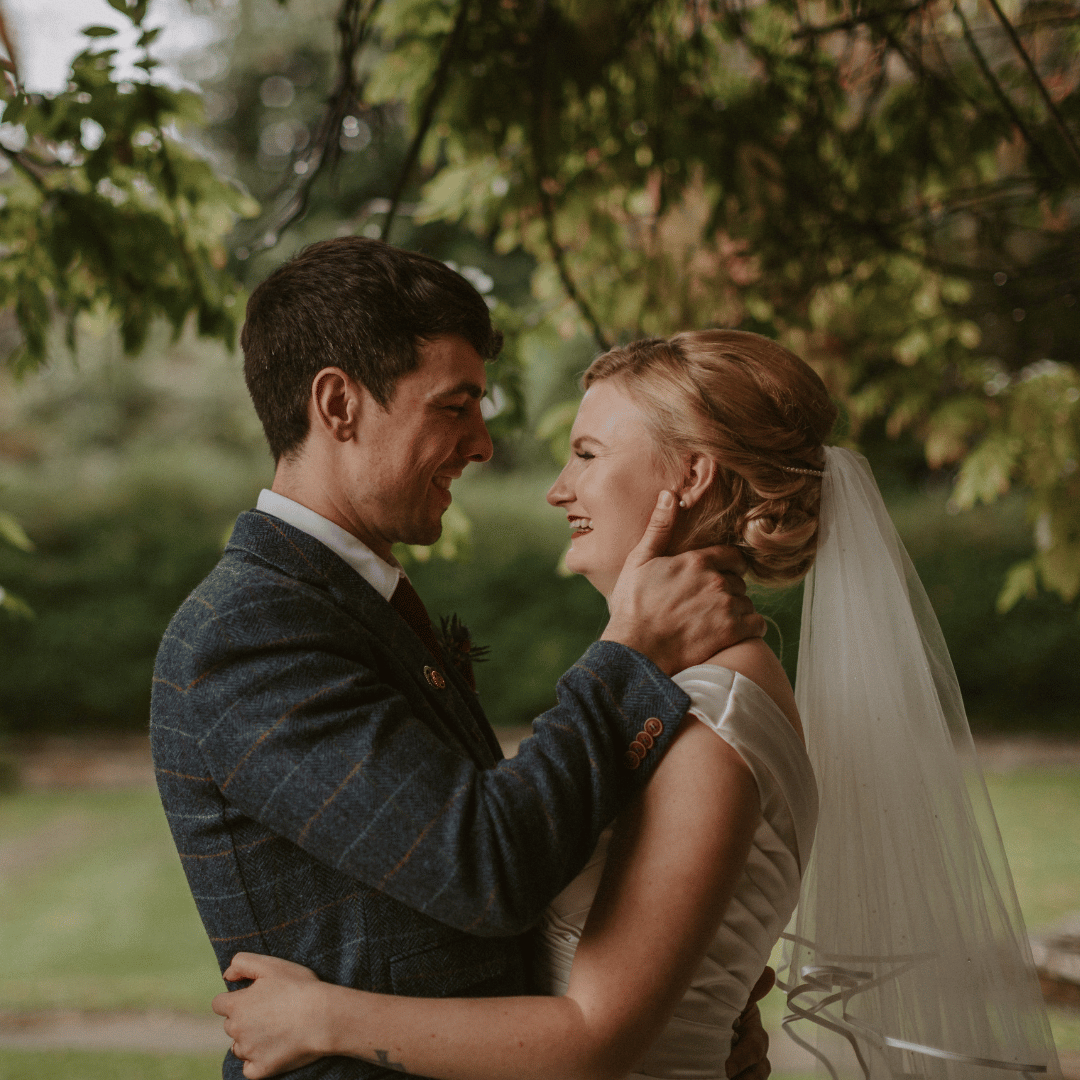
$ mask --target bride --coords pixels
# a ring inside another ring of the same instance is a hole
[[[781,935],[786,938],[787,1027],[836,1077],[1058,1075],[1057,1063],[992,813],[973,760],[962,705],[940,631],[862,458],[825,444],[837,414],[819,377],[799,358],[768,339],[738,331],[704,331],[633,343],[600,356],[584,375],[585,394],[572,431],[572,456],[547,498],[566,512],[573,538],[566,564],[608,596],[663,489],[673,492],[680,509],[673,550],[735,542],[759,582],[787,583],[807,575],[796,693],[765,643],[747,640],[676,676],[697,722],[686,724],[637,804],[606,833],[588,866],[552,903],[535,934],[536,997],[439,1000],[389,997],[323,983],[309,970],[276,958],[240,953],[225,978],[253,983],[213,1001],[249,1078],[266,1077],[326,1055],[346,1055],[387,1069],[450,1080],[605,1080],[618,1077],[721,1078],[737,1020]],[[646,729],[625,761],[633,769],[652,741]]]

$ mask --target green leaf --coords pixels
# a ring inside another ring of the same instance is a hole
[[[0,538],[23,551],[29,552],[34,550],[34,545],[21,526],[11,514],[0,511]]]
[[[115,28],[101,25],[92,25],[82,29],[81,33],[86,36],[92,38],[101,38],[113,36],[118,32]]]
[[[137,45],[141,48],[147,48],[154,42],[161,33],[164,27],[155,27],[142,33],[138,39]]]
[[[999,614],[1005,614],[1013,608],[1021,598],[1034,598],[1037,592],[1037,584],[1036,569],[1033,560],[1026,560],[1015,564],[1008,571],[1002,588],[996,602],[996,608]]]
[[[928,418],[924,443],[927,462],[934,469],[960,460],[968,450],[968,444],[986,418],[986,407],[982,400],[968,397],[948,399]]]
[[[567,401],[549,408],[538,421],[536,431],[538,437],[548,442],[557,458],[561,461],[568,459],[570,451],[570,432],[579,405],[579,401]]]
[[[138,27],[145,17],[148,6],[148,0],[108,0],[109,6],[128,17]]]
[[[1007,492],[1022,449],[1021,441],[1002,432],[994,432],[986,437],[962,462],[951,499],[960,509],[971,509],[978,502],[990,503]]]
[[[0,585],[0,610],[4,611],[9,615],[16,618],[29,619],[35,618],[33,609],[20,598],[8,592]]]
[[[3,112],[3,122],[18,125],[30,107],[29,98],[23,94],[16,94],[10,99],[6,101]]]

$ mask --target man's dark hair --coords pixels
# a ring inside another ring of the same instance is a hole
[[[241,336],[245,380],[275,461],[299,448],[308,435],[308,403],[314,376],[326,366],[337,366],[361,383],[385,409],[389,404],[399,379],[419,366],[418,344],[451,333],[466,339],[486,361],[494,358],[502,347],[502,334],[492,327],[486,301],[467,280],[434,258],[361,237],[345,237],[311,244],[272,273],[251,295]]]

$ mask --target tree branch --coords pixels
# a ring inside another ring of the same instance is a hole
[[[545,225],[547,243],[565,292],[591,330],[598,347],[606,353],[612,346],[596,316],[576,285],[567,263],[565,250],[557,238],[554,201],[551,190],[556,184],[554,178],[549,176],[546,157],[546,126],[549,89],[547,77],[547,61],[550,38],[551,17],[546,5],[542,5],[533,61],[532,98],[533,127],[531,147],[541,212]]]
[[[445,40],[433,81],[422,108],[416,131],[407,151],[406,157],[398,176],[383,223],[380,236],[383,241],[387,240],[405,188],[435,114],[436,109],[448,82],[452,62],[463,40],[467,28],[470,0],[461,0],[456,20],[451,32]]]
[[[861,26],[895,16],[903,16],[922,11],[932,0],[918,0],[920,1],[895,8],[871,12],[820,26],[807,26],[793,33],[792,38],[797,39],[856,29]]]
[[[0,65],[8,75],[8,81],[13,89],[18,89],[21,85],[21,80],[18,68],[18,58],[14,43],[8,29],[7,20],[2,10],[0,10],[0,42],[9,57],[7,61],[0,61]]]
[[[326,170],[334,171],[341,157],[339,140],[342,120],[356,106],[362,93],[362,85],[356,78],[356,57],[369,38],[373,18],[383,0],[342,0],[336,19],[339,41],[335,83],[327,100],[311,148],[293,164],[303,162],[306,166],[299,181],[289,180],[282,184],[271,198],[280,203],[275,223],[263,232],[263,238],[250,246],[253,251],[265,250],[276,245],[282,233],[305,215],[315,181]]]
[[[997,0],[987,0],[1032,78],[1058,130],[1079,166],[1080,164],[1080,147],[1069,130],[1062,116],[1013,26],[1002,10]]]
[[[1034,138],[1013,102],[1008,96],[990,68],[988,63],[975,41],[969,24],[958,1],[954,0],[953,7],[961,24],[964,38],[981,72],[993,91],[995,96],[1034,153],[1051,172],[1060,174],[1060,171],[1043,148]]]

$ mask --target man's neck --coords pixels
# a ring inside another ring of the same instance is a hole
[[[304,506],[348,532],[362,542],[377,556],[387,562],[394,562],[390,544],[367,529],[355,512],[355,508],[334,489],[332,466],[322,469],[310,461],[287,461],[283,458],[278,464],[271,490]]]

